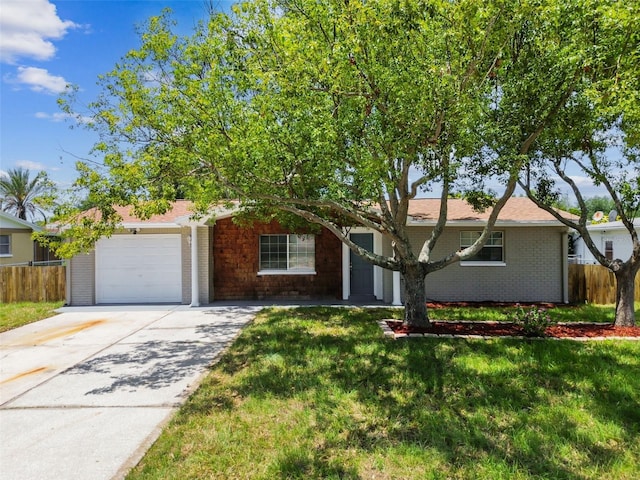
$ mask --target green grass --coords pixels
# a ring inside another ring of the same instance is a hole
[[[56,315],[55,310],[63,305],[62,301],[56,302],[42,302],[38,303],[30,302],[8,303],[0,304],[0,332],[2,332],[28,324],[49,317]]]
[[[513,321],[514,308],[509,306],[501,307],[479,305],[467,307],[455,307],[449,306],[442,308],[429,308],[429,316],[432,320],[497,321]],[[584,305],[561,305],[548,309],[549,313],[554,321],[559,322],[594,322],[613,323],[615,316],[615,305],[604,305],[586,304]],[[640,326],[640,302],[634,302],[636,320]],[[526,311],[530,307],[524,307]]]
[[[520,479],[637,479],[640,466],[640,342],[624,341],[584,342],[498,339],[489,341],[427,338],[394,341],[383,336],[375,320],[399,315],[401,311],[321,308],[266,310],[239,337],[212,370],[201,386],[182,408],[128,479]]]

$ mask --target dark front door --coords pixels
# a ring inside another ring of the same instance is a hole
[[[374,300],[373,265],[351,251],[350,252],[350,299],[361,300]],[[366,250],[373,251],[373,234],[368,233],[362,234],[351,234],[350,237],[353,242]]]

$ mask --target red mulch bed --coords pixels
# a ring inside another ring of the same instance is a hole
[[[422,333],[445,335],[471,335],[494,336],[525,336],[522,328],[518,325],[506,322],[466,322],[432,321],[430,328],[426,329],[404,327],[400,321],[387,321],[387,324],[395,334]],[[546,337],[564,338],[593,337],[640,337],[640,327],[616,327],[610,324],[565,324],[550,326],[545,331]]]
[[[523,330],[519,325],[508,322],[467,322],[445,321],[432,321],[430,329],[410,328],[403,326],[401,322],[391,320],[386,323],[395,334],[403,334],[416,333],[446,335],[514,336],[520,337],[525,336]],[[616,327],[611,324],[593,323],[573,323],[569,324],[559,324],[548,327],[545,331],[545,337],[560,338],[626,337],[630,338],[640,337],[640,326],[630,327]],[[514,307],[513,303],[483,302],[463,302],[441,303],[431,302],[426,304],[429,309],[437,309],[447,307],[468,307],[495,306]],[[553,308],[554,304],[519,304],[524,307],[535,306],[545,308]]]

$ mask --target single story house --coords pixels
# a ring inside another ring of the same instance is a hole
[[[614,259],[618,258],[626,261],[631,256],[633,247],[631,237],[628,231],[621,220],[590,224],[587,228],[596,246],[608,259]],[[575,263],[590,264],[598,264],[597,260],[586,246],[582,237],[577,236],[574,240],[574,258],[572,259]],[[640,218],[636,218],[633,223],[636,231],[640,236]]]
[[[53,260],[58,260],[47,248],[32,240],[32,233],[42,231],[42,227],[21,219],[1,210],[0,212],[0,266],[17,265],[22,265],[45,264]]]
[[[394,304],[402,303],[402,283],[400,274],[374,266],[354,255],[335,235],[325,229],[293,234],[275,222],[241,226],[233,222],[234,211],[217,212],[213,222],[190,220],[190,202],[176,201],[171,211],[143,221],[133,217],[123,208],[119,210],[123,220],[121,229],[110,237],[99,240],[92,252],[74,257],[67,265],[68,305],[85,305],[119,303],[181,303],[195,306],[221,300],[306,299],[340,300],[373,299]],[[429,301],[568,302],[568,280],[567,269],[568,229],[526,198],[512,197],[502,210],[489,242],[473,260],[458,263],[428,275],[426,291]],[[486,221],[489,213],[477,213],[462,199],[450,199],[447,225],[434,253],[437,257],[471,244]],[[409,226],[411,240],[418,248],[436,224],[439,207],[439,199],[416,199],[411,202]],[[374,252],[391,255],[391,243],[379,233],[353,227],[349,233],[354,241]]]

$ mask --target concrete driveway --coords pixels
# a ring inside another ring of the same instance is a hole
[[[254,316],[260,307],[209,307],[190,308],[186,306],[123,307],[65,307],[57,316],[0,334],[0,477],[4,480],[25,479],[121,479],[142,457],[176,409],[198,385],[207,369]]]

